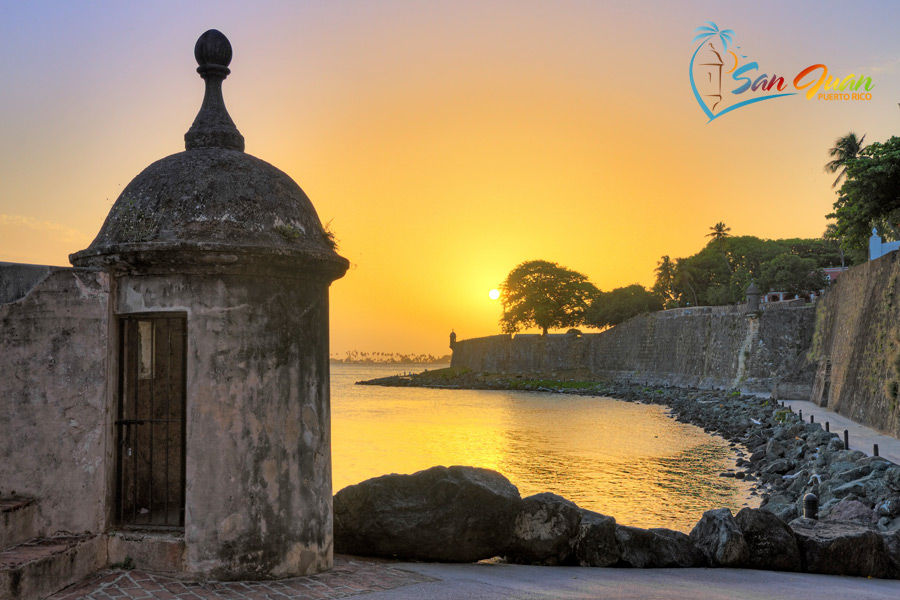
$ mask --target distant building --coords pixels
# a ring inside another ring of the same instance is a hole
[[[770,291],[761,297],[760,303],[769,303],[786,301],[798,299],[802,299],[813,302],[824,293],[824,290],[812,291],[802,294],[791,294],[781,291]],[[823,269],[827,285],[831,285],[837,278],[842,273],[848,269],[848,267],[829,267]]]

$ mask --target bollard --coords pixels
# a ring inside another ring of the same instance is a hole
[[[879,449],[878,444],[874,444],[873,447],[873,456],[878,457],[879,455]]]
[[[802,421],[803,419],[803,415],[802,410],[798,410],[799,420]]]
[[[844,433],[844,449],[849,450],[849,432],[845,428]]]
[[[810,415],[810,422],[811,424],[814,423],[814,415]]]
[[[816,495],[812,493],[807,493],[803,499],[803,516],[810,519],[817,520],[818,506],[818,499]]]
[[[830,432],[830,428],[829,423],[827,420],[825,423],[825,430],[826,432]]]

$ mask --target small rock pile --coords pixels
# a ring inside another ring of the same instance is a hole
[[[470,562],[502,556],[509,562],[526,564],[637,567],[732,567],[878,577],[900,578],[900,531],[880,532],[870,525],[845,521],[816,521],[799,517],[789,524],[768,510],[744,508],[734,517],[727,508],[707,511],[689,535],[664,528],[643,529],[617,524],[614,518],[583,509],[563,498],[547,492],[521,499],[517,489],[501,474],[485,469],[459,466],[447,467],[438,466],[410,475],[384,475],[341,490],[334,498],[334,541],[336,553],[443,562]]]

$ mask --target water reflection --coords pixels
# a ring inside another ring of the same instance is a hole
[[[618,522],[644,527],[667,527],[688,531],[705,510],[724,506],[737,510],[746,502],[747,486],[717,475],[734,462],[726,441],[668,417],[662,407],[627,403],[609,399],[532,393],[373,387],[352,385],[354,381],[396,373],[400,368],[347,365],[332,365],[333,470],[335,491],[368,478],[390,472],[410,473],[439,464],[461,464],[492,468],[502,473],[518,486],[523,496],[544,491],[557,493],[584,507],[617,517]]]

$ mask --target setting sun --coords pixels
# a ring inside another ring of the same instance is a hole
[[[490,299],[495,300],[499,298],[500,294],[499,290],[495,289],[491,289],[488,294]]]

